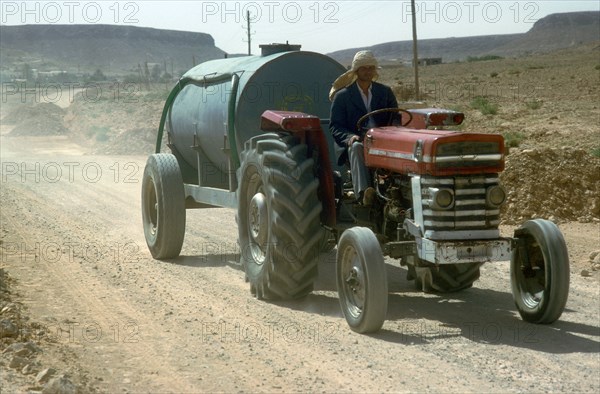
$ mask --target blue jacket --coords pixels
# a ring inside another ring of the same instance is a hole
[[[356,123],[367,111],[363,101],[356,82],[337,92],[334,97],[331,109],[329,129],[332,134],[335,141],[336,159],[339,165],[343,164],[346,160],[347,150],[347,142],[352,135],[359,135],[362,140],[364,131],[357,130]],[[397,101],[390,87],[376,82],[372,82],[371,93],[372,93],[371,106],[372,111],[384,108],[398,108]],[[391,120],[399,116],[391,113],[382,113],[373,117],[377,127],[385,126],[391,124]],[[368,121],[365,121],[362,126],[366,125]]]

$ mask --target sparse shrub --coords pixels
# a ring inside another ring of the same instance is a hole
[[[595,148],[591,151],[592,156],[599,158],[600,158],[600,146],[599,146]]]
[[[21,78],[28,80],[33,80],[33,72],[31,66],[27,63],[26,63],[22,66],[21,73]]]
[[[135,74],[129,74],[125,76],[124,75],[123,82],[126,83],[140,83],[144,81],[142,79],[139,75]]]
[[[393,90],[397,98],[401,101],[407,101],[416,97],[415,93],[415,89],[414,86],[410,85],[401,85],[399,86],[394,86]]]
[[[595,70],[600,70],[600,64],[599,64],[595,66]]]
[[[496,78],[499,74],[496,72],[492,72],[490,75],[491,78]]]
[[[522,133],[518,132],[505,132],[507,133],[503,133],[503,134],[505,141],[505,146],[510,148],[511,147],[518,147],[523,139],[524,139],[524,135]]]
[[[532,101],[526,102],[526,105],[528,109],[535,110],[540,109],[543,103],[543,102],[538,100],[534,100]]]
[[[543,69],[547,68],[544,66],[528,66],[527,68],[531,70],[536,70]]]
[[[508,71],[508,74],[513,75],[518,75],[522,72],[521,71],[516,69],[513,69]]]
[[[161,67],[158,65],[154,65],[154,66],[151,71],[151,75],[150,76],[151,80],[155,82],[160,81],[162,72]]]
[[[480,111],[484,115],[493,115],[497,114],[498,110],[498,106],[495,104],[488,101],[486,97],[478,96],[471,101],[470,106],[472,109],[476,109]]]
[[[170,91],[168,90],[158,89],[160,90],[155,91],[151,91],[144,94],[140,97],[143,102],[164,102],[168,96]]]
[[[84,78],[88,81],[86,82],[95,82],[106,81],[107,79],[106,77],[100,69],[96,69],[96,71],[91,76],[87,76],[87,78]]]

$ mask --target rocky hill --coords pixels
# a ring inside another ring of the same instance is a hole
[[[571,13],[553,14],[539,20],[534,25],[526,34],[520,35],[514,40],[493,50],[493,53],[500,55],[529,54],[548,52],[557,49],[567,48],[586,43],[600,40],[600,12],[575,12]]]
[[[65,70],[71,72],[92,72],[99,68],[104,74],[120,74],[137,71],[139,64],[143,66],[145,62],[159,64],[166,68],[168,72],[189,69],[193,64],[212,59],[223,57],[224,52],[215,46],[213,37],[208,34],[128,26],[104,25],[26,25],[22,26],[0,26],[0,48],[2,52],[2,67],[27,62],[34,68],[49,70]]]
[[[441,57],[444,62],[463,60],[470,56],[496,55],[501,56],[515,56],[548,52],[553,50],[571,47],[584,43],[600,40],[600,12],[580,12],[552,14],[538,20],[528,32],[520,34],[494,35],[467,37],[455,37],[440,39],[429,39],[419,40],[419,57],[423,58],[434,57]],[[367,48],[350,48],[328,54],[343,64],[350,64],[355,52],[362,49],[369,49],[384,62],[401,60],[407,62],[412,61],[412,40],[383,43]]]
[[[92,73],[98,68],[106,75],[122,75],[139,72],[146,62],[152,67],[159,65],[162,70],[178,76],[194,65],[204,61],[224,57],[224,52],[215,46],[214,40],[210,34],[157,29],[132,26],[104,25],[26,25],[22,26],[0,26],[0,50],[2,54],[0,68],[2,78],[19,78],[20,68],[24,64],[41,71],[62,70],[72,73]],[[463,60],[470,56],[497,55],[506,57],[545,52],[600,40],[600,12],[574,12],[549,15],[537,21],[527,33],[517,34],[427,39],[419,41],[419,57],[441,57],[444,62]],[[397,41],[375,45],[369,48],[384,62],[409,62],[412,58],[412,41]],[[355,52],[361,48],[350,48],[328,54],[343,64],[349,64]]]

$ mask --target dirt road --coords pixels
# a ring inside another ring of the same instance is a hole
[[[64,137],[2,137],[1,232],[2,267],[17,281],[13,285],[33,322],[37,321],[42,363],[68,374],[86,390],[105,392],[476,392],[597,392],[600,388],[600,298],[597,272],[586,278],[579,274],[589,253],[598,248],[599,224],[560,224],[566,235],[572,261],[570,298],[561,320],[550,326],[526,325],[518,316],[512,300],[507,263],[483,266],[481,278],[472,289],[457,294],[435,295],[415,291],[412,283],[405,280],[406,271],[393,261],[387,261],[390,289],[388,319],[379,333],[370,337],[350,332],[340,312],[334,278],[335,251],[322,257],[316,290],[302,302],[268,303],[252,299],[238,263],[234,211],[223,209],[188,211],[186,237],[181,257],[171,262],[153,261],[146,247],[141,224],[140,189],[145,157],[93,156]],[[2,380],[5,388],[24,392],[29,387],[8,370]],[[502,228],[508,236],[513,228]]]

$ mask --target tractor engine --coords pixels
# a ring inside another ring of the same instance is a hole
[[[385,236],[387,240],[399,240],[403,238],[402,233],[402,227],[405,219],[411,215],[411,204],[410,178],[405,175],[394,173],[390,171],[376,170],[374,176],[376,190],[381,200],[385,201],[381,218],[381,233]]]
[[[381,230],[389,241],[400,241],[408,236],[416,239],[419,259],[435,264],[489,261],[495,257],[490,254],[508,253],[508,243],[495,244],[500,250],[489,251],[489,243],[483,240],[499,240],[500,206],[505,202],[505,192],[499,182],[499,174],[504,168],[504,141],[502,135],[467,133],[435,129],[461,123],[463,115],[457,112],[435,109],[409,110],[413,116],[411,123],[405,127],[389,127],[375,128],[368,131],[365,138],[365,163],[374,171],[376,188],[381,199],[385,200]]]

